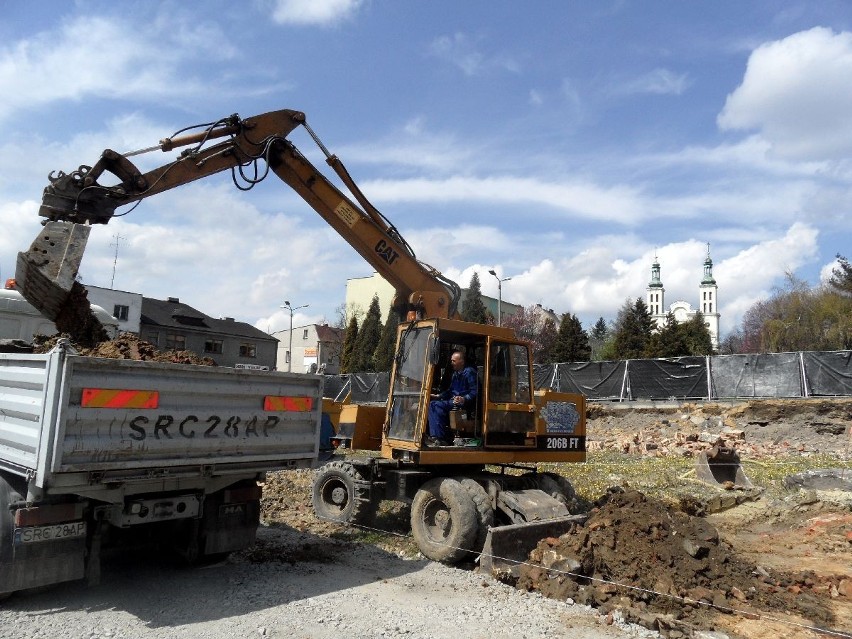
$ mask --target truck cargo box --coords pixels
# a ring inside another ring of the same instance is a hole
[[[295,374],[128,360],[92,358],[76,355],[63,344],[46,355],[0,354],[0,470],[27,478],[29,486],[47,494],[71,493],[114,502],[131,493],[202,488],[207,491],[234,481],[236,476],[248,477],[268,470],[310,467],[318,455],[321,418],[322,377]]]

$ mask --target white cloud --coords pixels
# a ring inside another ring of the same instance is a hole
[[[280,24],[313,25],[326,25],[335,24],[352,17],[364,3],[363,0],[275,0],[272,15],[273,20]]]
[[[648,73],[633,80],[620,87],[619,92],[626,93],[646,93],[664,95],[682,95],[691,84],[688,74],[678,74],[668,69],[662,68],[657,68]]]
[[[758,47],[751,55],[741,85],[729,95],[717,121],[721,130],[758,130],[779,157],[797,160],[843,159],[852,154],[852,82],[852,32],[835,33],[829,28],[817,27]]]
[[[375,201],[392,202],[430,202],[469,201],[512,203],[537,203],[577,217],[618,222],[622,224],[637,224],[649,214],[639,191],[633,187],[621,186],[606,188],[591,183],[574,180],[561,183],[539,181],[533,178],[507,177],[476,178],[456,177],[431,180],[426,178],[390,181],[386,180],[363,181],[362,187]]]
[[[483,37],[474,37],[462,32],[457,32],[451,35],[445,35],[435,38],[430,44],[428,50],[430,55],[456,66],[467,76],[472,76],[494,70],[505,71],[516,73],[520,71],[520,64],[512,57],[503,53],[489,54],[484,53],[480,48],[483,42]]]
[[[47,30],[0,49],[0,92],[5,97],[0,104],[0,119],[5,119],[20,111],[62,100],[78,101],[88,97],[109,98],[129,98],[151,102],[166,96],[185,95],[209,91],[211,87],[192,77],[177,73],[180,63],[188,59],[223,60],[235,55],[234,49],[216,26],[181,19],[180,15],[169,13],[168,28],[162,28],[167,16],[159,16],[152,22],[142,21],[133,24],[106,17],[79,17],[62,23],[54,30]]]

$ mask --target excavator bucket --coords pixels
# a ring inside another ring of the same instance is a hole
[[[585,522],[589,514],[580,514],[545,520],[493,527],[489,529],[479,562],[481,571],[494,577],[519,577],[520,565],[528,560],[530,552],[537,546],[540,541],[549,537],[558,537],[572,530],[575,525]]]
[[[696,477],[701,481],[711,485],[729,488],[733,487],[746,489],[754,486],[745,474],[742,468],[739,455],[731,448],[722,446],[716,446],[708,451],[701,451],[696,458]]]
[[[86,246],[91,226],[61,221],[48,221],[33,242],[29,250],[18,254],[15,278],[17,288],[26,300],[49,319],[55,321],[70,297]]]

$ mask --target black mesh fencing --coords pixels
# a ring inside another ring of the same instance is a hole
[[[534,366],[533,375],[535,387],[582,394],[590,399],[611,401],[685,399],[789,398],[821,396],[852,396],[852,351],[724,355],[615,361],[565,363]],[[354,403],[386,402],[389,390],[389,372],[326,376],[325,396],[343,399],[350,388]]]

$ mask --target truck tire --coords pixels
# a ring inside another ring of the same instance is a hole
[[[10,505],[14,502],[22,500],[22,498],[18,491],[9,484],[4,477],[0,476],[0,570],[6,569],[2,564],[12,561],[14,526]],[[4,600],[11,596],[15,591],[13,590],[0,590],[0,601]]]
[[[335,461],[327,464],[320,468],[313,482],[312,501],[315,512],[320,519],[342,523],[364,524],[369,520],[371,515],[370,508],[370,501],[361,494],[362,489],[358,484],[364,481],[362,475],[351,463]]]
[[[456,563],[466,557],[473,547],[479,528],[477,509],[472,497],[459,481],[449,478],[435,478],[424,483],[414,496],[411,508],[411,526],[413,536],[422,554],[432,560],[450,564]]]
[[[473,500],[476,508],[478,519],[478,529],[476,537],[471,548],[474,553],[479,554],[483,549],[489,528],[494,525],[494,512],[489,495],[485,488],[472,478],[465,477],[456,478],[469,494]]]
[[[577,502],[575,489],[568,479],[555,473],[546,472],[537,475],[537,484],[540,489],[564,504],[572,514],[577,514],[572,512],[575,507]]]

